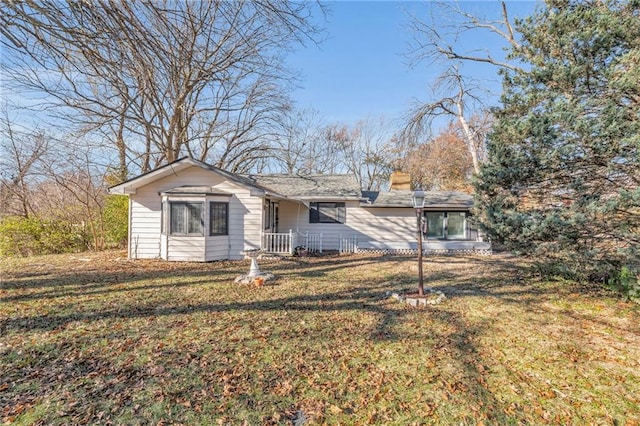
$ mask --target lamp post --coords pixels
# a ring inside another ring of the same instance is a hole
[[[418,233],[417,237],[418,243],[418,264],[419,286],[419,296],[424,296],[423,268],[422,261],[423,254],[422,243],[422,224],[425,198],[425,193],[421,188],[414,191],[412,198],[412,202],[416,212],[417,222],[417,229]]]
[[[421,189],[416,189],[411,197],[411,201],[413,202],[413,208],[416,209],[416,217],[418,224],[418,296],[424,296],[424,278],[422,272],[422,213],[424,209],[425,192]]]

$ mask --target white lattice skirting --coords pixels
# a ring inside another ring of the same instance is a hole
[[[492,255],[493,253],[491,249],[486,249],[426,249],[422,251],[424,255],[452,256],[459,255],[474,255],[472,254],[481,255]],[[374,248],[361,248],[356,251],[360,254],[368,253],[375,254],[392,255],[390,254],[399,255],[417,255],[418,249],[396,249]]]

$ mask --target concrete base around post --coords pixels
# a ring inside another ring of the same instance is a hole
[[[406,295],[395,293],[387,292],[390,297],[408,305],[414,307],[439,304],[446,300],[446,296],[443,292],[430,289],[425,289],[426,295],[421,297],[415,294]]]

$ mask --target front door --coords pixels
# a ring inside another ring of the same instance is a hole
[[[264,205],[264,227],[265,231],[273,233],[278,233],[279,215],[279,207],[277,203],[267,199]]]

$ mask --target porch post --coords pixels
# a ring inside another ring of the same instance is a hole
[[[294,243],[293,232],[290,228],[289,233],[289,254],[292,255],[294,254],[294,248],[295,250]]]

